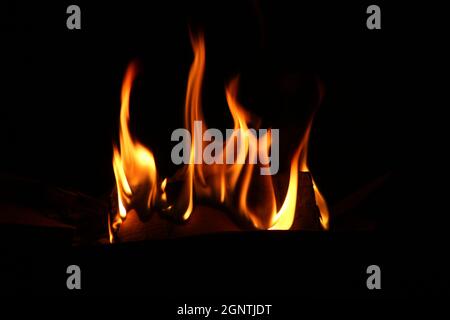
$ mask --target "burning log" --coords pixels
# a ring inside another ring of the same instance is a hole
[[[159,213],[153,214],[151,218],[145,221],[141,220],[138,213],[134,210],[129,211],[127,215],[127,219],[122,223],[116,235],[116,239],[120,242],[149,240],[150,239],[165,239],[221,232],[225,232],[240,231],[239,227],[230,219],[226,212],[212,207],[204,206],[200,205],[195,207],[193,211],[192,216],[186,223],[178,223]]]
[[[114,235],[114,240],[119,242],[138,241],[153,239],[167,239],[206,234],[229,232],[240,232],[252,230],[244,221],[238,220],[225,208],[202,203],[195,206],[191,215],[187,221],[181,222],[177,219],[173,219],[162,211],[152,212],[149,218],[145,218],[134,209],[129,211],[126,218],[119,227],[117,231]],[[294,223],[291,230],[322,230],[320,219],[320,212],[316,202],[313,186],[312,175],[308,172],[299,172],[299,188],[297,196],[297,204]],[[117,215],[117,193],[114,191],[111,198],[112,204],[112,216]]]
[[[315,193],[314,191],[312,177],[309,172],[299,172],[299,188],[297,196],[297,205],[294,223],[291,229],[296,230],[321,230],[322,228],[320,221],[320,211],[316,203]]]

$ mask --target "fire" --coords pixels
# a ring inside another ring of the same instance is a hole
[[[177,213],[182,212],[182,219],[187,220],[191,215],[194,205],[194,180],[205,186],[206,182],[203,173],[202,167],[195,165],[202,153],[203,145],[198,145],[197,140],[197,135],[203,134],[194,128],[194,121],[203,121],[203,116],[201,106],[201,94],[203,78],[205,66],[205,46],[202,35],[197,36],[191,35],[191,41],[195,54],[194,59],[189,74],[188,81],[185,104],[185,128],[191,132],[192,139],[190,151],[190,159],[189,164],[184,167],[179,173],[177,173],[175,178],[184,180],[184,192],[182,192],[180,198],[175,205],[171,207],[171,211]]]
[[[258,129],[260,120],[244,108],[237,99],[240,78],[235,78],[229,82],[225,89],[226,100],[232,117],[235,134],[226,137],[218,156],[224,162],[207,164],[201,161],[206,145],[201,138],[208,129],[205,123],[202,110],[202,89],[205,66],[205,46],[203,34],[191,36],[194,58],[189,74],[185,102],[184,127],[189,131],[192,137],[190,145],[189,161],[172,177],[159,181],[153,153],[131,136],[128,126],[129,118],[129,100],[132,86],[137,70],[135,64],[131,64],[126,73],[122,87],[120,121],[120,150],[114,146],[113,165],[117,188],[118,215],[110,225],[114,231],[126,217],[127,211],[143,202],[148,211],[158,202],[162,204],[162,211],[175,218],[185,221],[191,216],[195,203],[204,199],[214,202],[229,209],[256,229],[279,230],[288,230],[293,226],[297,205],[298,177],[299,171],[309,171],[307,164],[308,142],[312,124],[312,116],[303,137],[295,150],[291,161],[288,187],[283,201],[278,204],[272,175],[262,175],[254,174],[255,170],[267,167],[269,154],[273,147],[272,130],[258,137],[250,128],[250,124]],[[313,179],[313,186],[317,205],[320,211],[320,220],[324,229],[328,229],[329,212],[324,198]],[[182,183],[181,192],[174,196],[167,193],[166,187],[176,181]],[[256,186],[260,187],[257,193],[262,201],[250,201],[252,188]],[[257,153],[264,161],[257,163],[253,161]]]
[[[255,157],[255,151],[259,146],[265,149],[267,153],[270,149],[270,135],[266,134],[258,139],[248,130],[248,124],[252,119],[256,123],[260,121],[248,113],[237,101],[238,83],[238,78],[234,78],[228,85],[226,91],[227,102],[234,121],[234,129],[241,133],[241,137],[236,137],[236,139],[241,138],[242,143],[237,145],[236,162],[226,169],[228,176],[226,176],[228,184],[228,194],[233,195],[232,190],[236,190],[239,194],[238,212],[252,223],[255,228],[262,229],[267,228],[271,216],[276,212],[276,205],[275,194],[273,190],[272,177],[268,175],[258,176],[259,183],[265,186],[263,190],[266,203],[261,208],[253,209],[248,206],[248,196],[253,176],[253,170],[255,165],[250,161],[246,162],[245,160]],[[226,141],[225,152],[231,152],[234,147],[234,142],[235,136]],[[239,178],[243,175],[242,183],[238,186]]]
[[[144,202],[146,209],[150,209],[155,203],[157,194],[157,172],[154,157],[151,151],[145,147],[132,137],[129,130],[129,104],[132,85],[137,73],[137,67],[135,63],[131,63],[128,68],[123,82],[121,94],[120,129],[119,135],[120,139],[120,149],[115,145],[113,149],[113,167],[116,181],[119,217],[116,217],[112,225],[113,231],[126,218],[127,212],[132,206],[138,206]]]

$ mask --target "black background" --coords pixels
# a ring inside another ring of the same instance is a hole
[[[98,197],[108,193],[114,184],[112,168],[112,143],[117,140],[121,82],[127,65],[133,59],[140,60],[141,72],[135,84],[131,104],[131,126],[134,133],[154,152],[162,175],[170,175],[174,169],[170,164],[170,135],[173,129],[181,127],[187,77],[192,57],[188,30],[204,30],[206,39],[206,72],[203,93],[205,115],[211,127],[228,128],[230,121],[224,98],[224,84],[236,74],[241,74],[240,99],[246,107],[261,116],[265,125],[276,127],[297,127],[300,133],[317,97],[315,81],[320,78],[325,94],[314,123],[310,143],[310,168],[331,207],[349,194],[376,178],[388,173],[388,180],[365,205],[347,218],[336,222],[334,228],[348,231],[371,229],[373,238],[366,240],[367,235],[338,234],[331,247],[361,241],[348,252],[364,252],[364,242],[377,252],[390,248],[384,262],[402,270],[400,262],[393,258],[397,249],[418,259],[414,270],[427,269],[432,274],[442,274],[430,255],[424,260],[419,252],[439,252],[445,236],[445,213],[435,208],[436,202],[429,197],[428,185],[420,179],[429,174],[422,166],[433,141],[427,146],[422,132],[427,131],[431,97],[421,98],[426,85],[418,85],[416,79],[430,80],[424,73],[434,68],[432,38],[438,36],[427,18],[435,8],[409,4],[376,2],[382,9],[382,30],[367,30],[365,9],[371,2],[336,3],[329,1],[299,2],[251,1],[157,1],[144,4],[137,1],[92,3],[77,1],[82,11],[82,30],[67,30],[65,10],[70,3],[44,3],[10,2],[3,4],[0,13],[1,127],[1,173],[30,177],[53,185],[83,192]],[[285,137],[281,129],[281,138],[296,143],[295,137]],[[422,121],[417,122],[415,110],[420,110]],[[89,263],[90,252],[84,254],[85,263]],[[370,225],[356,223],[363,217]],[[358,265],[363,264],[356,254],[355,260]],[[414,291],[424,293],[426,289],[420,287]]]
[[[133,2],[95,5],[82,3],[82,30],[76,31],[66,30],[66,4],[12,4],[2,30],[2,137],[5,152],[3,170],[50,181],[54,184],[97,195],[109,189],[113,182],[111,166],[112,142],[117,140],[120,88],[127,64],[135,58],[141,62],[141,76],[135,85],[131,107],[132,129],[155,153],[159,167],[166,169],[172,145],[170,135],[173,129],[182,126],[182,114],[188,70],[193,57],[189,41],[189,27],[194,30],[203,29],[206,35],[207,63],[203,94],[205,114],[211,127],[229,128],[231,118],[225,104],[224,86],[234,75],[241,74],[241,99],[246,107],[263,118],[263,125],[278,128],[286,123],[296,125],[302,132],[305,120],[316,98],[315,79],[320,79],[324,87],[324,100],[313,127],[310,161],[311,169],[330,200],[336,200],[379,175],[394,171],[397,141],[396,115],[403,109],[395,95],[402,70],[400,46],[391,11],[383,12],[383,30],[369,31],[365,25],[365,4],[287,3],[240,1],[207,2],[196,1],[192,3],[158,2],[144,6]],[[281,132],[281,140],[292,139],[293,148],[297,141]]]

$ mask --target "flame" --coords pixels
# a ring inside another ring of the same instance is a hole
[[[117,226],[126,218],[127,212],[133,205],[143,200],[147,209],[149,209],[156,203],[157,189],[157,172],[154,157],[151,151],[145,147],[132,137],[129,130],[129,103],[132,86],[137,73],[137,64],[131,63],[128,67],[123,82],[121,94],[120,129],[119,135],[120,139],[120,150],[114,145],[113,156],[113,167],[116,181],[119,217],[113,222],[112,229],[117,229]]]
[[[234,149],[234,145],[235,139],[241,139],[241,145],[238,142],[236,158],[235,162],[227,168],[229,189],[229,194],[233,194],[232,190],[236,190],[239,194],[238,210],[240,214],[249,220],[254,227],[261,229],[266,228],[269,220],[263,218],[272,216],[276,210],[276,201],[271,176],[259,176],[259,183],[265,185],[264,191],[266,202],[259,210],[249,208],[248,201],[248,196],[252,181],[253,176],[254,164],[250,161],[245,162],[254,156],[257,149],[265,140],[267,152],[270,148],[270,135],[267,134],[259,139],[249,131],[248,124],[251,120],[259,121],[255,119],[237,102],[238,82],[238,78],[234,78],[229,84],[226,89],[226,97],[228,105],[234,121],[234,129],[239,131],[240,136],[229,138],[226,143],[225,152],[227,153]],[[239,179],[243,175],[241,186],[237,186]]]
[[[259,119],[251,114],[239,103],[237,98],[239,78],[237,77],[230,81],[225,90],[228,107],[233,119],[234,129],[237,134],[227,138],[220,156],[224,159],[230,152],[234,157],[234,164],[216,164],[206,165],[199,163],[197,156],[201,157],[204,145],[195,138],[202,135],[207,128],[203,120],[201,99],[202,85],[205,66],[205,47],[203,35],[191,36],[191,41],[194,53],[194,60],[191,67],[188,80],[185,107],[185,127],[191,132],[192,138],[190,152],[190,160],[176,176],[184,181],[184,191],[173,206],[174,212],[181,211],[182,220],[187,220],[192,212],[195,198],[213,199],[237,212],[255,227],[259,229],[284,230],[291,228],[295,217],[298,185],[298,173],[301,166],[307,169],[306,164],[306,158],[307,146],[312,120],[292,159],[291,163],[288,188],[283,202],[278,211],[272,176],[262,176],[253,174],[256,165],[250,161],[258,148],[265,148],[268,155],[271,145],[271,134],[267,134],[258,138],[249,130],[249,123],[259,123]],[[253,182],[263,186],[261,198],[265,200],[262,205],[255,207],[249,206],[249,195]],[[321,219],[324,226],[328,220],[328,212],[324,198],[314,183],[314,188],[320,210],[324,212]],[[195,121],[202,121],[203,126],[199,132],[194,125]],[[239,195],[236,203],[236,194]]]
[[[297,148],[294,154],[293,158],[291,162],[289,183],[287,193],[283,204],[278,212],[273,216],[272,223],[270,230],[289,230],[294,222],[296,205],[297,205],[298,174],[299,159],[302,149],[304,145],[305,137]]]
[[[200,162],[204,146],[201,138],[196,138],[202,136],[204,131],[208,129],[204,123],[201,99],[202,85],[205,66],[205,46],[203,34],[196,36],[191,36],[191,41],[194,53],[194,60],[191,66],[188,80],[185,105],[185,127],[192,135],[189,161],[175,176],[174,180],[181,179],[184,184],[184,190],[171,208],[171,212],[180,215],[183,220],[187,220],[192,212],[194,204],[194,198],[214,199],[220,203],[232,208],[236,207],[234,194],[240,194],[237,206],[237,211],[257,228],[264,228],[271,219],[261,219],[261,216],[270,216],[276,208],[276,202],[272,184],[265,182],[269,187],[266,192],[271,203],[264,206],[266,213],[256,212],[250,209],[247,204],[247,195],[252,179],[253,164],[246,164],[246,160],[253,155],[259,142],[257,138],[249,131],[248,124],[252,119],[251,115],[237,102],[238,78],[233,79],[226,88],[226,96],[228,104],[234,123],[234,127],[239,133],[228,138],[224,145],[220,155],[225,163],[225,156],[231,152],[234,156],[233,164],[215,164],[205,165]],[[195,121],[202,121],[202,126],[199,131],[195,125]],[[263,180],[271,180],[271,176],[264,176]],[[238,139],[240,143],[235,148]],[[239,180],[244,176],[242,182]]]
[[[202,35],[196,36],[191,34],[191,41],[194,52],[194,60],[190,69],[186,94],[185,105],[185,128],[191,132],[191,146],[190,150],[189,163],[183,167],[181,171],[176,174],[173,180],[179,179],[183,180],[183,191],[175,204],[170,207],[168,211],[178,214],[182,212],[181,216],[183,220],[187,220],[190,216],[193,210],[194,204],[194,179],[205,186],[206,184],[202,168],[194,165],[202,154],[203,145],[197,145],[197,135],[202,135],[202,132],[196,132],[194,125],[195,121],[203,121],[201,105],[201,93],[205,64],[205,47],[204,40]]]
[[[113,165],[117,188],[118,212],[113,221],[109,220],[110,242],[113,233],[126,217],[128,210],[145,200],[146,208],[151,209],[158,201],[163,204],[163,211],[182,220],[188,220],[192,213],[196,199],[206,199],[215,201],[235,212],[257,229],[286,230],[292,227],[296,215],[299,171],[309,171],[307,163],[308,142],[312,125],[312,117],[303,136],[292,157],[290,166],[288,187],[283,201],[277,202],[278,198],[274,186],[274,176],[253,173],[266,165],[254,162],[257,150],[264,152],[258,154],[267,160],[272,147],[272,131],[268,131],[258,137],[255,133],[259,126],[260,120],[244,108],[238,100],[239,77],[232,79],[225,88],[226,101],[233,120],[234,133],[224,141],[218,157],[223,159],[223,163],[203,164],[202,159],[204,147],[203,133],[208,129],[203,118],[201,94],[205,69],[205,44],[203,34],[191,35],[191,41],[194,57],[189,73],[186,92],[184,115],[184,126],[191,134],[189,161],[173,177],[164,179],[159,184],[155,162],[152,152],[132,137],[129,131],[129,102],[132,85],[137,73],[136,64],[132,63],[128,68],[122,85],[120,121],[120,150],[114,145]],[[313,187],[317,205],[320,211],[320,220],[324,229],[328,229],[329,214],[326,202],[313,178]],[[165,187],[175,181],[182,181],[181,192],[172,200]],[[256,193],[262,201],[255,201],[251,198]],[[249,192],[255,187],[259,187],[258,192]],[[231,164],[226,161],[228,157],[232,158]],[[196,126],[197,121],[201,121],[201,127]]]

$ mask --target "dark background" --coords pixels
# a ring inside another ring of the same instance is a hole
[[[397,11],[383,10],[383,30],[369,31],[365,25],[367,4],[332,4],[325,2],[295,4],[264,1],[225,1],[221,2],[195,1],[191,3],[161,2],[144,5],[132,2],[112,4],[79,3],[82,10],[82,29],[70,31],[66,27],[65,4],[9,4],[2,20],[2,121],[3,171],[47,181],[54,185],[73,189],[97,196],[111,189],[114,182],[111,167],[112,143],[117,140],[121,82],[127,65],[132,59],[140,59],[142,72],[134,87],[131,108],[131,128],[154,153],[163,176],[173,172],[169,165],[171,148],[170,135],[173,129],[181,127],[187,76],[192,58],[192,52],[189,41],[189,30],[204,30],[206,37],[206,71],[203,95],[206,118],[211,127],[230,127],[231,119],[225,103],[224,84],[235,75],[241,74],[241,100],[244,106],[263,118],[263,127],[296,127],[299,134],[304,130],[306,120],[317,100],[316,82],[320,80],[324,88],[324,99],[315,119],[310,144],[310,168],[331,204],[381,175],[395,171],[398,141],[396,116],[401,113],[402,106],[395,97],[401,72],[398,32],[402,31],[392,20]],[[281,130],[281,140],[290,142],[293,150],[300,136],[290,136]]]
[[[373,2],[345,2],[319,1],[309,2],[249,1],[159,1],[143,4],[137,1],[92,3],[85,1],[76,1],[81,8],[82,30],[67,30],[65,12],[69,2],[47,3],[7,2],[0,9],[1,147],[0,173],[28,177],[53,185],[100,197],[109,193],[114,184],[112,165],[112,143],[117,140],[121,84],[127,64],[134,58],[141,62],[141,72],[134,86],[131,107],[131,130],[154,152],[161,175],[170,175],[175,170],[170,164],[170,135],[173,129],[181,127],[187,77],[192,57],[188,30],[204,30],[206,39],[206,70],[203,94],[205,115],[211,127],[226,128],[231,124],[224,98],[224,84],[236,74],[241,74],[240,99],[247,108],[262,117],[264,126],[295,128],[298,135],[303,130],[307,116],[316,105],[318,79],[323,85],[325,95],[314,122],[310,143],[310,169],[332,209],[345,197],[381,176],[388,177],[355,212],[331,222],[336,230],[375,230],[388,237],[378,243],[388,248],[392,241],[408,252],[432,249],[437,251],[445,237],[446,213],[436,209],[436,199],[430,198],[430,183],[421,180],[435,169],[424,170],[428,149],[432,149],[433,139],[428,146],[423,132],[428,132],[431,97],[421,98],[426,85],[418,85],[416,79],[431,80],[423,71],[434,68],[432,40],[438,34],[429,31],[430,12],[439,9],[403,3],[376,2],[382,8],[382,30],[366,29],[366,8]],[[284,136],[281,129],[281,138],[295,145],[297,136]],[[416,110],[420,110],[420,121],[416,122]],[[375,247],[378,239],[369,241]]]

